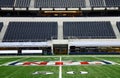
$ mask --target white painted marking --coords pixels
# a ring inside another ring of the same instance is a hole
[[[86,71],[80,71],[80,74],[88,74],[88,72]]]
[[[102,59],[104,58],[96,57],[94,58],[98,59],[111,63],[113,65],[118,64],[118,63],[108,60]]]
[[[75,74],[75,72],[73,71],[68,71],[67,74]]]
[[[1,64],[1,66],[7,66],[12,63],[22,60],[26,59],[27,57],[26,58],[22,58],[12,61],[5,63]]]
[[[114,65],[117,64],[118,64],[118,63],[111,61],[107,60],[103,60],[110,63]]]
[[[62,78],[62,65],[60,65],[59,68],[59,78]],[[60,63],[62,59],[62,58],[60,55]]]

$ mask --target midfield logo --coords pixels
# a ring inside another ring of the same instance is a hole
[[[102,61],[78,61],[80,62],[74,61],[47,61],[33,62],[27,62],[29,61],[25,62],[22,62],[16,61],[5,64],[6,65],[10,66],[8,65],[15,66],[53,66],[66,65],[66,66],[71,65],[103,65],[112,64],[116,64],[116,63],[109,61],[104,60]]]

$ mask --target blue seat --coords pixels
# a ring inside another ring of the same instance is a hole
[[[51,40],[53,37],[53,39],[57,39],[57,35],[58,29],[57,22],[10,22],[7,29],[3,39],[3,43],[5,41],[6,43],[8,39],[9,41],[13,42],[37,42]]]
[[[3,22],[0,22],[0,33],[1,31],[3,26]]]
[[[120,52],[71,52],[68,54],[73,55],[105,55],[112,54],[110,55],[116,54],[114,55],[119,54],[120,54]]]
[[[104,1],[102,0],[89,0],[90,2],[90,6],[93,7],[105,7]]]
[[[106,6],[109,7],[119,7],[120,5],[120,0],[105,0]]]
[[[37,8],[41,8],[39,7],[44,8],[74,8],[85,7],[86,6],[85,1],[86,0],[35,0],[35,7]]]
[[[0,7],[14,7],[14,4],[15,0],[0,0]]]
[[[29,7],[31,0],[16,0],[16,2],[15,7],[20,8],[25,8]]]
[[[77,39],[75,38],[82,39],[103,39],[116,38],[115,34],[110,23],[111,22],[104,21],[102,22],[64,22],[63,27],[63,33],[64,39],[69,39],[67,38],[73,39]]]
[[[117,22],[116,24],[119,31],[120,33],[120,22]]]

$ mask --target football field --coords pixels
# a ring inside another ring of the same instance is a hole
[[[119,78],[120,76],[120,56],[118,55],[95,55],[97,56],[89,55],[77,55],[75,56],[1,56],[0,59],[0,78]],[[82,72],[86,72],[87,73],[82,73]]]

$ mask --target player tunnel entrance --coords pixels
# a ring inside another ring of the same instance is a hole
[[[64,55],[68,54],[68,45],[65,44],[63,45],[64,44],[60,45],[55,44],[54,46],[53,44],[53,51],[55,55]]]

